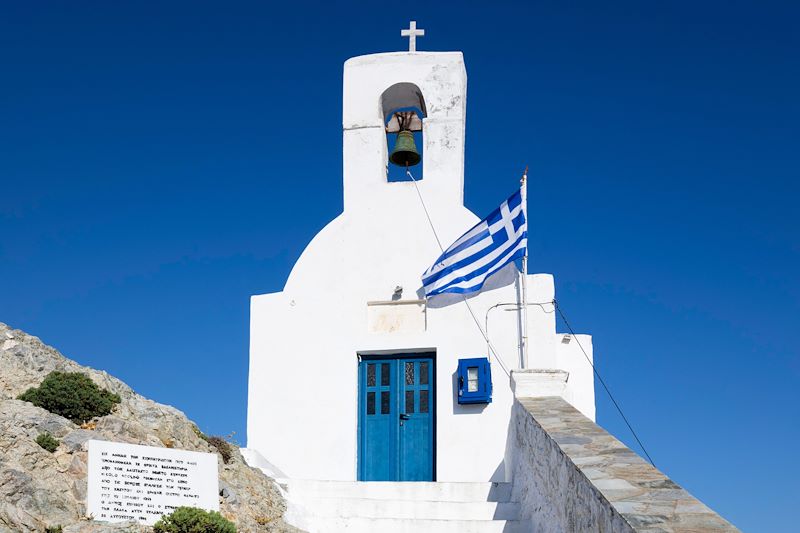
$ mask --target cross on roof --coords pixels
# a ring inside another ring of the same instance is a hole
[[[416,21],[411,20],[410,23],[410,29],[401,29],[401,37],[409,37],[409,52],[416,52],[416,37],[419,36],[421,37],[425,35],[425,29],[417,29],[416,25]]]

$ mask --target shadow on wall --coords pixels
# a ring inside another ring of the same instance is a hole
[[[505,460],[502,460],[492,475],[489,481],[494,482],[507,482],[511,480],[507,478]],[[502,490],[497,484],[490,489],[488,501],[503,501],[498,496],[499,496]],[[495,519],[499,518],[496,514]],[[497,513],[497,507],[495,511]],[[494,497],[497,499],[492,499]],[[499,495],[494,496],[495,494]]]
[[[512,285],[519,279],[519,270],[515,263],[510,263],[494,274],[487,279],[481,291],[474,292],[468,295],[463,295],[451,293],[447,293],[434,296],[427,299],[427,308],[442,308],[463,302],[463,296],[466,296],[467,300],[471,299],[482,293]],[[418,299],[425,299],[424,287],[420,287],[416,292]]]
[[[489,404],[484,403],[474,404],[458,404],[458,378],[457,371],[454,371],[451,376],[452,388],[452,398],[453,414],[458,415],[481,414]]]

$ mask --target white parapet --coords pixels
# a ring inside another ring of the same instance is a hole
[[[515,398],[526,398],[556,396],[566,399],[566,388],[569,377],[569,373],[565,371],[557,369],[523,369],[521,370],[512,370],[511,375],[511,380]]]

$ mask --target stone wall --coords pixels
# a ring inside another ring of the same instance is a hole
[[[521,520],[531,520],[534,532],[568,532],[591,531],[616,532],[702,532],[739,531],[729,523],[582,414],[560,397],[519,398],[514,404],[509,435],[509,454],[513,478],[513,499],[522,503]]]

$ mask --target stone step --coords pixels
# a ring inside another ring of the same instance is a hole
[[[495,520],[441,520],[419,519],[367,518],[332,518],[323,520],[317,519],[303,525],[309,533],[410,533],[525,533],[532,530],[529,524],[517,521]]]
[[[519,517],[520,508],[518,503],[475,501],[466,502],[456,501],[396,500],[380,499],[332,498],[304,498],[299,504],[317,517],[326,518],[382,518],[405,519],[456,520],[476,520],[480,521],[503,520],[515,520]]]
[[[363,482],[284,479],[277,481],[287,489],[291,498],[298,500],[309,498],[327,498],[373,500],[414,501],[461,502],[510,502],[511,483],[489,482]]]

